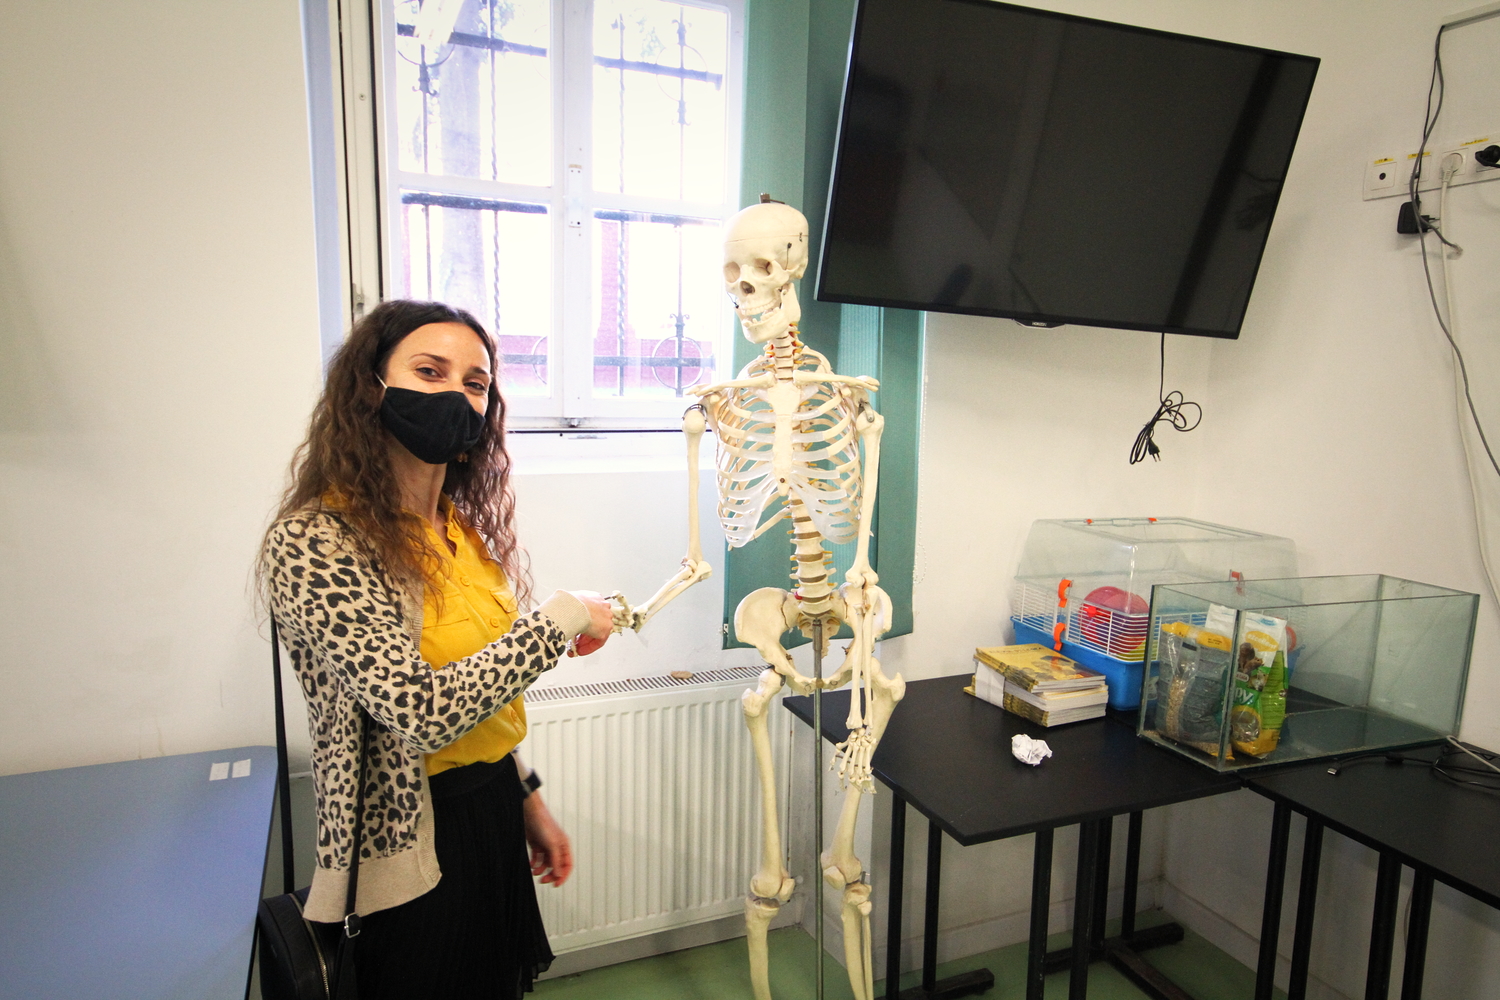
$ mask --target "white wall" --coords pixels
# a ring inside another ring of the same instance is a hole
[[[1450,353],[1431,312],[1414,241],[1393,232],[1398,199],[1363,202],[1359,163],[1388,147],[1405,154],[1419,139],[1434,33],[1443,18],[1469,5],[1449,2],[1359,4],[1301,3],[1214,4],[1220,36],[1318,55],[1323,62],[1244,334],[1238,343],[1212,346],[1201,474],[1203,487],[1194,510],[1204,519],[1251,526],[1297,539],[1303,574],[1383,572],[1484,594],[1465,707],[1463,737],[1486,746],[1500,745],[1500,622],[1480,565],[1473,507],[1458,434]],[[1258,934],[1270,806],[1249,792],[1174,808],[1164,874],[1183,917],[1249,963]],[[1490,428],[1500,427],[1495,336],[1500,293],[1492,279],[1500,263],[1500,182],[1455,190],[1447,230],[1467,251],[1453,265],[1460,333],[1469,358],[1476,400]],[[1362,996],[1375,868],[1374,853],[1333,835],[1326,837],[1312,973],[1322,995]],[[1439,886],[1427,963],[1427,995],[1458,999],[1493,996],[1500,969],[1500,914]],[[1443,43],[1448,96],[1439,135],[1480,134],[1500,126],[1500,74],[1492,58],[1500,46],[1500,19],[1456,30]],[[1203,4],[1156,5],[1153,12],[1179,7],[1161,26],[1198,31]],[[1257,486],[1243,457],[1260,449],[1275,456],[1276,477]],[[1481,495],[1492,518],[1500,492],[1494,470],[1479,469]],[[1289,950],[1292,913],[1289,905],[1282,943]],[[1436,197],[1424,209],[1436,215]]]
[[[1489,746],[1500,744],[1500,675],[1496,609],[1481,574],[1469,487],[1458,438],[1448,350],[1431,315],[1413,242],[1393,232],[1397,200],[1361,201],[1362,163],[1384,149],[1410,150],[1419,134],[1434,31],[1453,6],[1444,2],[1205,2],[1198,0],[1040,4],[1082,14],[1316,55],[1324,59],[1242,336],[1238,342],[1168,342],[1168,382],[1205,406],[1203,428],[1187,437],[1162,432],[1163,462],[1127,467],[1124,454],[1153,405],[1156,339],[1152,335],[1071,329],[1037,333],[1001,321],[929,316],[928,399],[924,431],[915,634],[885,643],[884,664],[914,678],[964,671],[973,645],[1001,640],[1008,586],[1027,527],[1037,517],[1174,513],[1290,536],[1299,543],[1303,573],[1390,573],[1485,594],[1468,690],[1463,736]],[[1271,808],[1256,795],[1241,793],[1170,809],[1160,893],[1173,913],[1249,964],[1254,964]],[[1490,426],[1500,429],[1494,339],[1500,182],[1455,191],[1449,232],[1468,248],[1454,272],[1476,396]],[[1313,974],[1324,996],[1362,995],[1374,853],[1329,835]],[[1428,964],[1429,995],[1458,998],[1491,996],[1500,960],[1500,916],[1440,886]],[[994,898],[994,882],[1025,886],[1027,851],[999,847],[949,853],[943,921],[959,932],[985,920],[1013,920],[1025,897]],[[1469,122],[1476,135],[1492,126],[1500,21],[1489,21],[1445,42],[1450,101],[1445,135]],[[1489,511],[1500,497],[1494,474],[1480,472]],[[1271,456],[1274,476],[1256,476],[1262,454]],[[1072,895],[1065,877],[1054,882],[1054,898]],[[1288,888],[1287,949],[1295,883]]]
[[[94,2],[16,7],[0,37],[0,657],[8,697],[0,711],[0,773],[269,741],[269,686],[247,590],[254,548],[317,389],[319,358],[300,32],[296,2]],[[1483,591],[1444,345],[1429,317],[1412,248],[1392,232],[1396,200],[1360,201],[1361,162],[1392,144],[1407,149],[1420,119],[1432,30],[1452,5],[1439,0],[1075,0],[1057,9],[1319,55],[1324,61],[1242,339],[1235,343],[1172,339],[1167,381],[1206,407],[1201,431],[1162,435],[1163,462],[1127,467],[1128,446],[1156,403],[1155,336],[1080,329],[1034,332],[1003,321],[930,317],[914,634],[882,645],[885,667],[916,679],[966,671],[971,648],[1004,640],[1008,586],[1030,521],[1040,517],[1181,513],[1295,537],[1307,572],[1386,572]],[[518,486],[521,521],[541,589],[590,587],[644,597],[674,570],[686,541],[678,460],[647,456],[622,473],[571,474],[524,454]],[[1144,873],[1189,924],[1247,959],[1257,929],[1269,808],[1246,792],[1154,815]],[[1024,935],[1029,840],[946,853],[944,921],[956,949],[1008,943]],[[622,637],[588,661],[568,661],[547,684],[748,662],[748,652],[719,653],[719,580],[712,580],[667,611],[644,637]],[[1459,191],[1450,229],[1469,248],[1456,273],[1481,404],[1497,428],[1494,250],[1500,183]],[[1373,855],[1330,835],[1314,976],[1346,995],[1360,994]],[[1493,912],[1438,889],[1428,994],[1472,998],[1500,972],[1500,931]],[[1500,745],[1499,621],[1487,596],[1471,675],[1465,737]],[[1473,68],[1486,47],[1454,35],[1449,71],[1455,109],[1485,106]],[[885,812],[877,808],[865,853],[883,886]],[[1247,477],[1241,455],[1266,448],[1280,464],[1269,481]],[[1071,894],[1069,839],[1057,842],[1059,919]],[[910,817],[910,900],[920,891],[921,823]],[[910,907],[909,941],[918,934],[920,908]]]
[[[257,635],[247,594],[253,554],[292,448],[301,434],[320,375],[300,22],[296,0],[244,0],[206,4],[182,0],[81,0],[75,3],[9,5],[0,41],[0,595],[0,672],[7,695],[0,710],[0,774],[271,741],[267,646]]]

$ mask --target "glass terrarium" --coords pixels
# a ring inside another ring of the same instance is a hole
[[[1150,740],[1222,771],[1432,743],[1458,733],[1479,599],[1477,595],[1381,574],[1165,585],[1154,587],[1150,616],[1149,671],[1143,681],[1138,732]]]
[[[1290,539],[1180,517],[1037,520],[1030,530],[1012,590],[1011,613],[1017,643],[1042,643],[1107,677],[1110,708],[1134,709],[1139,705],[1152,587],[1161,584],[1294,577],[1297,572],[1295,545]]]

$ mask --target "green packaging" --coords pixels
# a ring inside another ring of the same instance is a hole
[[[1286,621],[1272,616],[1244,613],[1236,649],[1234,700],[1230,718],[1231,738],[1235,749],[1255,757],[1263,757],[1276,749],[1285,718],[1286,692]]]

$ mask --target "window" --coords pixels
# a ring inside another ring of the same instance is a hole
[[[828,171],[819,151],[831,152],[855,0],[816,0],[796,19],[774,4],[738,0],[509,2],[432,0],[441,7],[394,0],[303,0],[324,352],[337,347],[349,319],[383,295],[440,291],[475,310],[505,338],[510,406],[533,426],[678,427],[683,406],[677,385],[728,374],[732,343],[746,361],[756,349],[734,333],[721,283],[716,222],[737,208],[741,106],[759,109],[757,134],[742,158],[753,191],[770,191],[817,219],[826,203]],[[882,382],[874,402],[886,420],[871,558],[895,607],[892,636],[910,633],[923,398],[923,318],[918,312],[816,303],[804,287],[804,339],[844,374],[870,374]],[[529,435],[515,440],[550,471],[680,467],[680,440],[669,434],[607,436],[568,433],[569,456],[547,450],[558,435]],[[786,583],[786,549],[771,533],[725,555],[725,624],[747,592]],[[408,105],[405,135],[393,107],[400,77]],[[404,241],[408,223],[421,236],[415,258]],[[723,149],[715,174],[702,168]],[[709,27],[727,39],[719,52]],[[632,451],[613,450],[622,436]]]
[[[732,315],[722,289],[718,224],[738,208],[742,77],[742,0],[382,0],[368,36],[379,40],[372,74],[379,84],[370,130],[379,161],[380,287],[386,297],[433,298],[469,309],[496,334],[504,356],[503,387],[518,425],[610,427],[677,426],[686,387],[720,376],[728,369]]]

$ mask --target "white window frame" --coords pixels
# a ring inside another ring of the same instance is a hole
[[[593,212],[604,209],[722,219],[739,210],[745,64],[745,0],[676,0],[682,6],[725,10],[729,24],[725,82],[725,186],[721,203],[697,203],[597,192],[593,189],[593,0],[553,0],[549,56],[554,114],[552,184],[538,187],[466,178],[442,177],[442,192],[547,205],[552,235],[553,278],[548,397],[508,396],[509,423],[520,428],[656,429],[678,427],[686,400],[673,398],[649,400],[596,397],[593,390]],[[386,98],[396,84],[395,21],[389,0],[328,0],[330,20],[339,25],[336,67],[342,76],[341,220],[344,230],[345,307],[352,323],[376,302],[395,295],[394,264],[401,235],[400,194],[403,185],[435,189],[431,175],[402,173],[396,158],[397,138],[394,103]],[[715,350],[717,378],[731,370],[733,316],[726,301]]]

